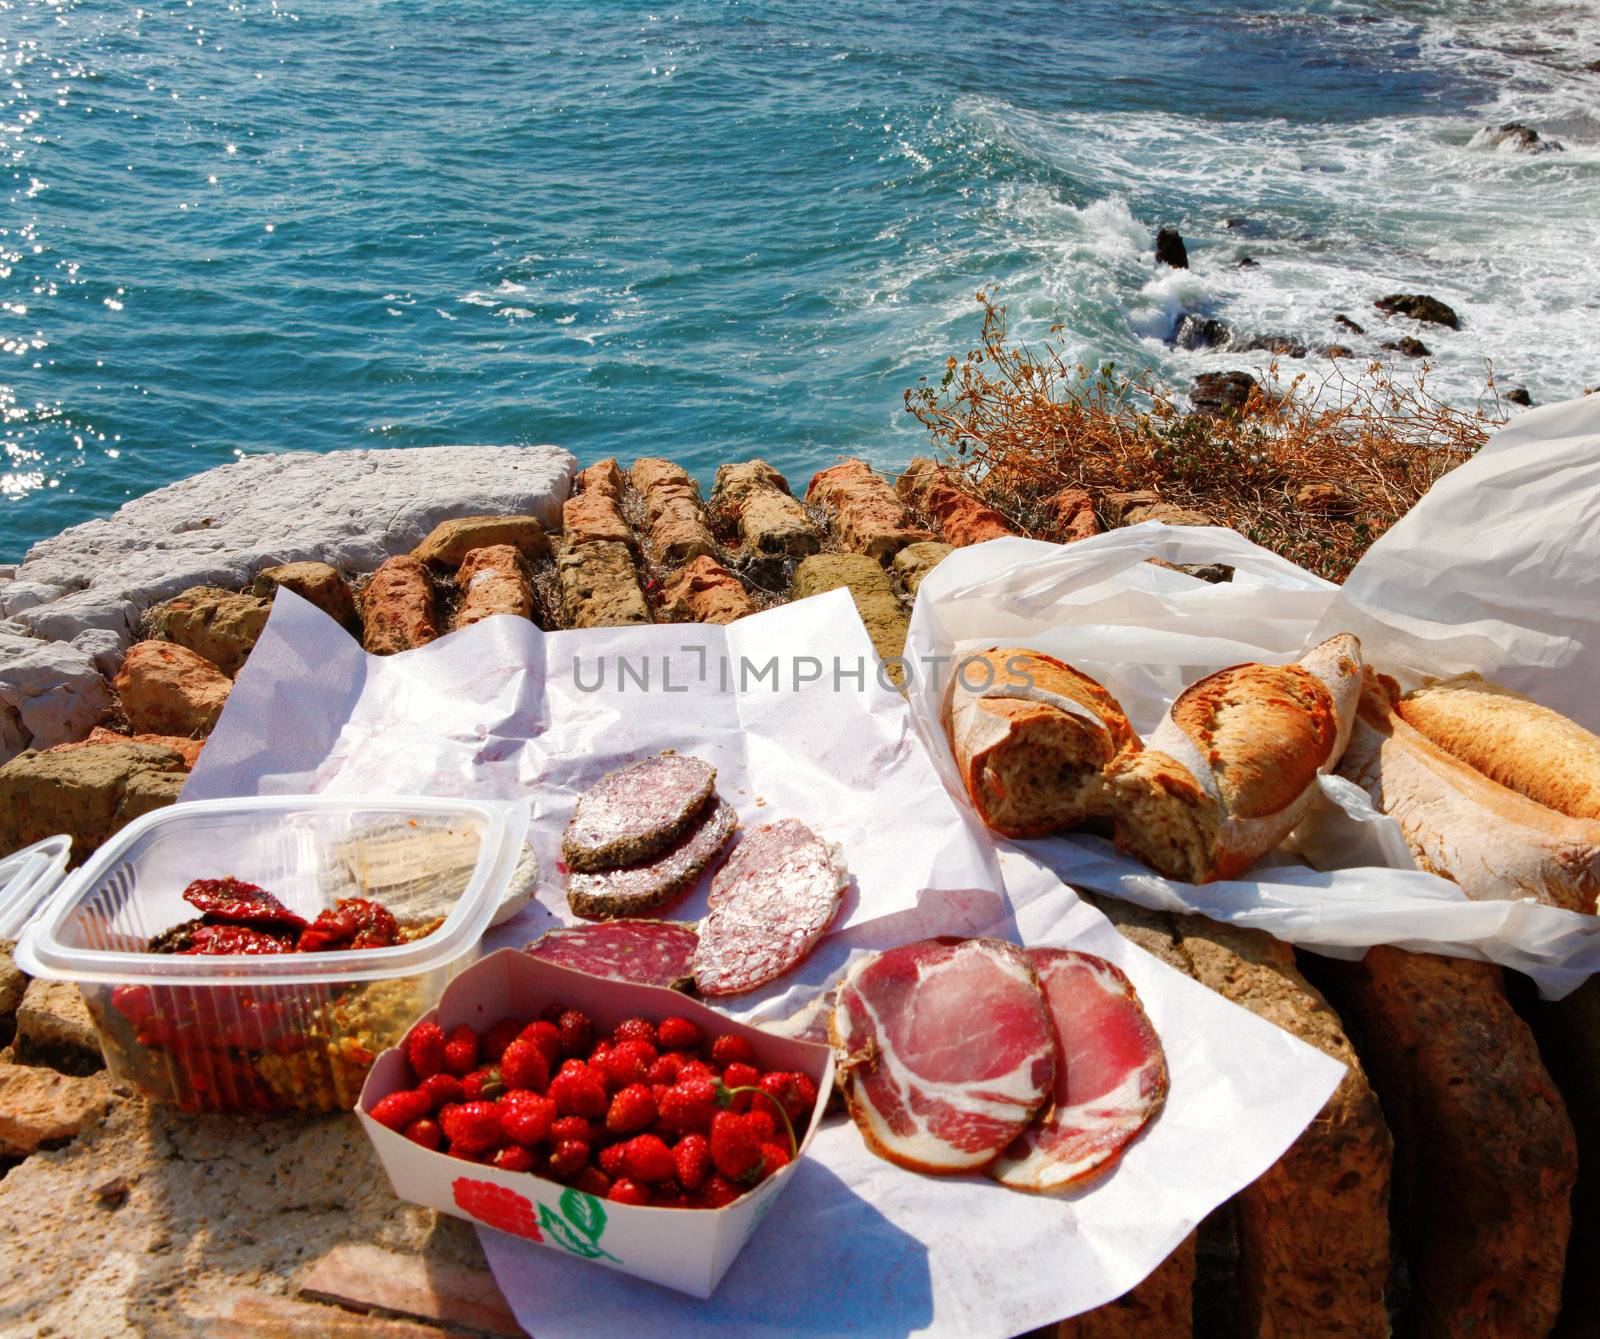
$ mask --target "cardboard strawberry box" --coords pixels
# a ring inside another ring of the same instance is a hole
[[[559,1003],[586,1013],[602,1033],[629,1017],[690,1019],[709,1036],[732,1033],[748,1040],[760,1069],[800,1070],[815,1082],[819,1096],[803,1128],[796,1122],[797,1156],[735,1201],[719,1209],[646,1207],[608,1201],[530,1172],[513,1172],[429,1150],[371,1118],[371,1110],[384,1097],[414,1084],[403,1041],[376,1059],[356,1109],[398,1196],[699,1297],[709,1297],[750,1236],[789,1183],[820,1122],[833,1083],[833,1059],[828,1047],[779,1037],[735,1021],[675,991],[597,978],[507,949],[486,957],[459,975],[445,990],[436,1008],[414,1022],[407,1037],[425,1022],[436,1022],[447,1032],[464,1023],[481,1032],[505,1017],[535,1020],[548,1005]]]

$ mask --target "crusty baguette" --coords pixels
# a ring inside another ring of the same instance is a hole
[[[1439,747],[1492,780],[1568,817],[1600,820],[1600,738],[1569,719],[1509,689],[1472,674],[1434,682],[1403,696],[1395,708],[1402,719]]]
[[[1339,772],[1365,789],[1379,809],[1396,819],[1420,867],[1456,882],[1471,899],[1488,900],[1531,898],[1573,910],[1594,913],[1600,885],[1600,822],[1565,815],[1489,778],[1409,725],[1396,709],[1398,689],[1391,679],[1369,674],[1354,732]]]
[[[1077,825],[1099,809],[1105,767],[1121,752],[1139,748],[1139,742],[1119,704],[1098,682],[1049,656],[1016,647],[993,649],[965,657],[950,681],[944,703],[943,722],[965,786],[978,813],[989,827],[1008,836],[1035,836]]]
[[[1273,666],[1253,663],[1229,667],[1196,682],[1177,698],[1142,752],[1120,756],[1108,772],[1108,804],[1118,845],[1167,877],[1198,883],[1233,877],[1280,843],[1303,817],[1315,792],[1317,774],[1335,765],[1349,735],[1359,693],[1361,670],[1359,641],[1345,633],[1317,646],[1295,665]]]

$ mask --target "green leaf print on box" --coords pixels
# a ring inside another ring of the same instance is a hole
[[[601,1248],[598,1243],[604,1231],[607,1219],[601,1201],[594,1196],[569,1188],[559,1197],[560,1217],[544,1203],[539,1204],[539,1224],[550,1239],[572,1254],[588,1259],[604,1258],[616,1261],[617,1257]]]

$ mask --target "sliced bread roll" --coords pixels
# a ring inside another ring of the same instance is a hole
[[[1117,845],[1167,877],[1197,883],[1233,877],[1280,843],[1303,817],[1314,793],[1317,774],[1335,765],[1349,737],[1361,684],[1360,642],[1345,633],[1317,646],[1298,663],[1279,667],[1252,663],[1225,668],[1197,682],[1178,697],[1142,752],[1120,756],[1108,773],[1108,805]]]
[[[1532,899],[1592,914],[1600,888],[1600,820],[1571,817],[1491,778],[1410,725],[1402,713],[1397,685],[1385,676],[1368,675],[1352,738],[1339,772],[1365,789],[1379,809],[1396,819],[1420,867],[1456,882],[1471,899],[1483,900]]]
[[[1477,675],[1469,674],[1432,683],[1401,698],[1395,708],[1401,719],[1440,748],[1495,782],[1569,817],[1600,820],[1600,737],[1555,711]]]
[[[1079,824],[1099,809],[1106,767],[1121,752],[1138,749],[1139,742],[1119,704],[1098,682],[1050,656],[1016,647],[997,648],[963,658],[949,684],[944,703],[943,722],[965,786],[978,813],[989,827],[1007,836],[1036,836]]]

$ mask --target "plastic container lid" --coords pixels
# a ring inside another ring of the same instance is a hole
[[[66,870],[72,842],[71,836],[59,835],[47,838],[0,860],[0,940],[15,940],[41,903],[55,890]]]
[[[292,985],[379,980],[425,973],[446,965],[477,945],[516,867],[529,819],[526,804],[422,797],[263,796],[182,803],[147,814],[119,831],[61,886],[19,941],[14,960],[29,975],[86,983],[183,985]],[[191,880],[228,876],[258,884],[309,920],[340,896],[372,896],[393,910],[445,916],[441,926],[413,942],[383,948],[269,955],[185,955],[145,952],[150,937],[197,914],[180,896]]]

